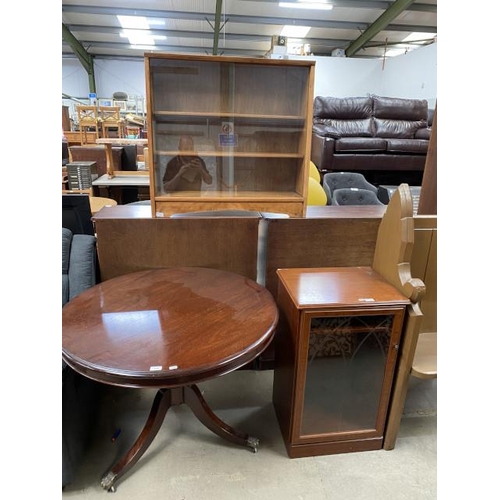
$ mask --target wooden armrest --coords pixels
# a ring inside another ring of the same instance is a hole
[[[426,290],[425,285],[421,279],[417,278],[410,278],[403,286],[403,290],[409,299],[414,303],[419,303],[423,298],[425,294]]]
[[[437,332],[426,332],[419,335],[412,365],[411,374],[417,378],[428,379],[437,378]]]

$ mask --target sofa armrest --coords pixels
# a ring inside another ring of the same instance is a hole
[[[97,268],[96,245],[96,237],[89,235],[75,234],[72,239],[70,260],[68,273],[69,281],[69,300],[88,288],[96,284]]]
[[[432,129],[428,127],[426,128],[418,128],[414,135],[415,139],[423,139],[430,140],[431,130]]]
[[[335,139],[328,137],[323,137],[313,132],[311,147],[311,159],[312,161],[320,171],[325,170],[331,170],[333,161],[334,143]]]

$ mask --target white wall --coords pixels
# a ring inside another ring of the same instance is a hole
[[[387,59],[382,69],[382,60],[333,57],[310,57],[316,61],[314,95],[345,97],[354,96],[361,96],[371,93],[385,96],[427,99],[433,108],[437,93],[437,43],[414,50],[406,54]],[[94,63],[98,96],[102,98],[111,97],[114,92],[123,91],[130,95],[145,95],[145,70],[143,61],[131,61],[96,59]],[[71,96],[84,98],[88,96],[89,89],[87,74],[76,58],[62,58],[62,92]]]
[[[135,61],[114,60],[102,59],[95,59],[94,63],[95,79],[98,97],[105,98],[111,98],[114,92],[123,91],[130,95],[138,95],[145,96],[145,66],[143,60]],[[79,98],[87,98],[89,91],[89,83],[87,74],[77,58],[62,58],[62,93]]]
[[[377,69],[381,62],[374,59],[362,59],[338,57],[331,57],[315,56],[307,58],[316,60],[315,73],[314,96],[325,96],[346,97],[363,96],[368,93],[379,94],[380,86],[380,77],[377,73]],[[299,59],[298,55],[292,59]]]
[[[405,55],[401,55],[394,58],[388,58],[385,63],[385,68],[381,73],[381,87],[380,94],[386,96],[408,98],[428,99],[429,107],[434,108],[437,96],[437,42],[410,52]]]

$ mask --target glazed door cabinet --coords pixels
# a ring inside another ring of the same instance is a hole
[[[191,211],[233,209],[287,213],[292,216],[304,216],[306,209],[312,116],[314,61],[292,61],[214,56],[190,56],[175,54],[145,53],[148,118],[148,137],[151,156],[150,181],[153,218]],[[195,171],[182,173],[183,179],[174,186],[168,183],[173,174],[166,174],[172,162],[184,163],[186,158],[201,158],[210,177],[197,178]],[[184,147],[186,137],[190,146]]]
[[[384,432],[407,301],[399,292],[369,268],[339,268],[335,270],[278,270],[279,278],[278,301],[282,321],[276,339],[276,362],[273,393],[273,401],[288,454],[292,458],[316,455],[382,449]]]

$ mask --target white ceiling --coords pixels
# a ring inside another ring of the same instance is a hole
[[[437,35],[437,0],[398,0],[394,2],[371,0],[322,0],[333,5],[332,10],[325,11],[285,8],[279,7],[278,0],[193,0],[187,1],[165,0],[63,0],[62,9],[63,36],[62,49],[63,57],[75,56],[75,46],[81,45],[86,53],[101,58],[142,58],[145,50],[132,48],[127,39],[120,36],[122,29],[116,15],[146,16],[149,20],[164,21],[163,25],[151,29],[151,34],[166,36],[166,40],[157,40],[155,49],[163,52],[209,54],[215,53],[225,55],[263,57],[269,54],[273,35],[279,35],[284,25],[311,26],[307,37],[296,42],[310,45],[311,52],[315,55],[331,55],[335,49],[345,49],[349,57],[384,57],[392,47],[409,51],[416,45],[401,41],[414,32],[422,33],[423,43],[432,43]],[[397,8],[400,13],[395,16],[390,14]],[[357,45],[363,42],[359,48],[351,46],[353,42]]]

